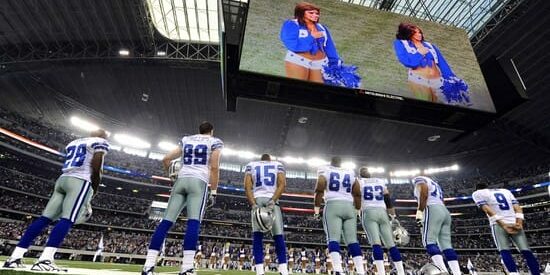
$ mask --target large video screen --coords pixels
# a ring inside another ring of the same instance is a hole
[[[397,95],[408,98],[492,112],[496,111],[467,35],[463,29],[333,0],[314,0],[310,2],[298,2],[294,0],[250,0],[240,64],[240,70],[325,84]]]

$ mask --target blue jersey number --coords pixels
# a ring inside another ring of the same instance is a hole
[[[510,208],[510,206],[504,194],[500,193],[494,193],[495,198],[496,200],[499,204],[499,208],[502,210],[509,210]]]
[[[276,174],[275,172],[276,168],[275,165],[266,165],[264,166],[263,167],[263,171],[261,170],[262,166],[255,166],[256,181],[255,186],[259,187],[263,184],[267,186],[274,186],[276,178]]]
[[[363,191],[364,195],[363,196],[364,200],[376,200],[380,201],[384,199],[383,192],[384,191],[383,186],[365,186]],[[378,195],[374,195],[374,191],[378,193]]]
[[[331,191],[338,192],[340,189],[340,184],[344,188],[347,193],[351,193],[351,183],[350,176],[349,174],[345,174],[342,181],[340,183],[340,177],[339,173],[333,172],[330,175],[329,180],[329,184],[328,189]]]
[[[71,167],[79,167],[83,164],[86,157],[87,150],[86,148],[86,144],[81,144],[77,146],[75,146],[75,145],[67,147],[67,152],[66,159],[64,163],[63,169]]]
[[[188,165],[206,165],[207,161],[207,151],[208,147],[206,145],[202,144],[195,145],[191,144],[185,144],[184,149],[183,164]]]
[[[435,188],[433,192],[431,192],[431,196],[438,198],[443,201],[443,193],[439,185],[432,183],[431,183],[434,187]]]

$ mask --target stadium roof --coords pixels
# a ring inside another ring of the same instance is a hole
[[[550,153],[550,95],[547,91],[550,83],[548,45],[550,2],[542,0],[524,1],[504,16],[474,48],[480,62],[494,55],[513,58],[526,85],[531,100],[481,130],[456,140],[460,133],[454,131],[364,117],[240,99],[235,113],[226,112],[220,89],[217,45],[168,40],[154,28],[144,0],[113,1],[103,0],[86,1],[54,0],[32,2],[15,0],[0,1],[0,81],[0,107],[14,109],[49,122],[65,124],[76,111],[88,118],[132,131],[154,144],[160,139],[175,139],[183,133],[194,133],[198,122],[209,119],[216,127],[216,133],[231,147],[281,155],[328,156],[336,154],[356,157],[356,161],[369,160],[414,163],[421,159],[437,162],[469,158],[472,164],[483,162],[483,166],[506,167],[517,162],[525,163],[547,158]],[[118,51],[124,47],[130,51],[129,57],[121,57]],[[427,140],[434,134],[441,136],[435,143]],[[159,50],[167,50],[166,57],[156,56]],[[489,152],[493,155],[487,158],[476,157]],[[300,123],[305,116],[308,122]]]
[[[404,15],[455,26],[465,29],[470,37],[474,35],[492,16],[505,7],[510,0],[440,0],[436,1],[418,0],[341,0],[341,1],[393,12]]]

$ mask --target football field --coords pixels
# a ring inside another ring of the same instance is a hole
[[[45,274],[56,274],[79,275],[131,275],[140,274],[142,266],[133,264],[101,263],[98,262],[94,263],[86,261],[79,261],[59,260],[55,263],[60,267],[68,269],[68,272],[47,272],[29,271],[32,265],[36,259],[32,258],[27,258],[24,260],[25,268],[19,269],[2,269],[0,266],[0,275]],[[256,273],[248,271],[233,271],[211,270],[199,270],[198,273],[202,275],[252,275]],[[155,272],[160,275],[167,274],[178,274],[179,270],[179,266],[173,267],[156,267]],[[3,263],[7,257],[1,255],[0,262]],[[268,272],[267,274],[277,274]]]

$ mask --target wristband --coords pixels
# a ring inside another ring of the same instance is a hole
[[[489,221],[494,223],[501,219],[502,219],[502,217],[498,215],[494,215],[494,216],[489,217]]]
[[[515,216],[518,220],[519,219],[524,220],[524,214],[522,213],[516,213]]]
[[[320,207],[315,206],[314,209],[314,214],[319,214],[320,212]]]
[[[216,194],[217,196],[217,189],[211,189],[210,194],[215,196]]]

